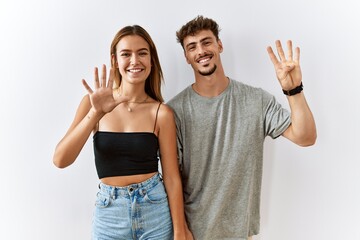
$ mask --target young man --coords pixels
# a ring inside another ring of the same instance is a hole
[[[296,47],[294,57],[291,40],[287,42],[288,51],[286,57],[279,40],[276,44],[279,59],[275,56],[271,47],[266,48],[273,64],[281,87],[289,102],[291,113],[282,107],[272,95],[261,89],[247,85],[230,78],[225,75],[220,56],[223,50],[223,46],[219,36],[219,26],[214,20],[198,16],[183,26],[177,33],[177,40],[182,45],[186,61],[194,68],[195,82],[172,99],[168,103],[174,110],[176,117],[178,140],[179,159],[182,175],[184,192],[186,215],[190,230],[196,240],[223,239],[237,239],[246,240],[259,233],[260,213],[260,199],[263,157],[263,146],[265,137],[269,136],[274,139],[281,135],[300,146],[309,146],[314,144],[316,140],[316,128],[314,120],[303,93],[302,78],[299,62],[300,49]]]

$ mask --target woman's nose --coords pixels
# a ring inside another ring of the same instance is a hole
[[[134,65],[137,64],[139,59],[137,55],[136,54],[132,54],[130,61],[130,63]]]

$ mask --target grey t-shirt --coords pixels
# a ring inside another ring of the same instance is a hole
[[[258,234],[260,222],[260,199],[263,159],[263,147],[265,136],[275,138],[279,136],[287,129],[291,122],[289,112],[280,105],[271,94],[259,88],[253,87],[231,79],[228,87],[219,96],[208,98],[199,95],[189,86],[167,103],[174,109],[177,128],[179,162],[181,166],[185,203],[185,211],[189,226],[196,240],[223,239],[245,239],[249,236]]]

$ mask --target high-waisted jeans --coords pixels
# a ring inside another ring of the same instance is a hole
[[[125,187],[115,187],[100,183],[99,187],[100,189],[97,195],[96,206],[94,214],[92,240],[118,240],[122,239],[127,240],[131,239],[146,240],[164,240],[173,239],[173,230],[172,223],[167,196],[160,174],[158,173],[152,177],[145,181],[137,184],[133,184]]]

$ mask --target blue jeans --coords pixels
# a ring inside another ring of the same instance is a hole
[[[100,183],[99,187],[100,189],[97,195],[96,206],[94,214],[92,239],[97,240],[122,239],[127,240],[131,239],[148,240],[164,240],[173,239],[173,230],[172,223],[167,196],[162,180],[159,173],[145,181],[137,184],[133,184],[125,187],[115,187]]]

